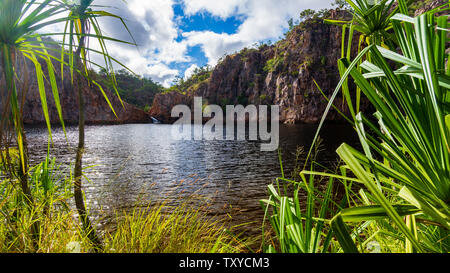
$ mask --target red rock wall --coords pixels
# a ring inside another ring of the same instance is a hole
[[[85,102],[86,124],[109,124],[132,123],[151,123],[151,118],[149,114],[131,105],[124,102],[123,105],[115,94],[109,90],[104,90],[112,105],[118,117],[116,117],[97,86],[89,86],[84,79],[83,89],[84,91]],[[20,81],[18,85],[20,95],[24,88],[21,87],[27,76],[29,84],[26,93],[26,98],[23,111],[23,116],[25,124],[40,124],[45,122],[35,74],[33,65],[27,61],[27,69],[23,68],[22,62],[19,57],[18,62],[22,68],[18,72]],[[70,73],[67,68],[64,73],[64,79],[62,82],[59,72],[57,76],[58,88],[64,119],[67,124],[74,124],[78,123],[78,98],[77,91],[71,87]],[[59,118],[57,110],[55,106],[51,88],[46,81],[46,89],[47,99],[50,117],[52,123],[59,123]],[[2,69],[0,65],[0,89],[2,93],[6,93],[4,82]],[[47,69],[45,63],[42,63],[44,72]],[[55,61],[54,65],[57,69],[60,67]]]

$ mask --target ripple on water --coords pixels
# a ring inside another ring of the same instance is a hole
[[[170,125],[150,124],[130,124],[111,126],[86,126],[86,148],[84,158],[84,166],[96,166],[86,170],[86,175],[92,183],[85,183],[86,195],[92,210],[102,208],[106,218],[114,216],[113,211],[133,207],[137,200],[160,200],[164,198],[174,201],[182,195],[197,193],[206,198],[211,198],[210,203],[213,214],[221,215],[229,212],[225,207],[239,208],[233,219],[233,224],[256,221],[249,229],[257,230],[264,214],[259,204],[260,199],[266,198],[267,186],[280,176],[280,170],[277,152],[260,152],[260,143],[252,141],[176,141],[171,136],[171,129]],[[314,136],[316,126],[308,125],[280,126],[280,143],[286,175],[294,168],[296,146],[308,147]],[[321,135],[324,140],[324,151],[320,157],[320,162],[332,162],[336,160],[335,150],[343,142],[356,143],[352,129],[345,125],[331,124],[326,126]],[[58,162],[67,167],[73,162],[78,133],[76,127],[67,127],[67,140],[61,129],[54,128],[51,154],[56,157]],[[45,157],[47,148],[47,132],[45,128],[29,127],[27,130],[29,142],[30,158],[35,163],[40,161]]]

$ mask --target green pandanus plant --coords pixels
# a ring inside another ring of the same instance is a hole
[[[47,35],[37,33],[47,26],[67,20],[59,16],[64,11],[58,6],[49,6],[50,0],[40,2],[20,0],[0,0],[0,52],[5,86],[1,90],[2,105],[0,135],[1,147],[2,151],[2,162],[9,162],[3,166],[11,166],[10,157],[8,153],[10,145],[16,145],[18,153],[18,168],[6,168],[10,175],[18,179],[25,202],[29,210],[33,210],[34,203],[29,184],[29,168],[26,138],[23,121],[23,105],[27,90],[26,83],[19,84],[20,79],[26,79],[26,61],[31,62],[34,68],[43,112],[51,140],[50,120],[48,112],[44,72],[41,61],[47,63],[48,82],[50,83],[56,107],[62,121],[62,115],[56,83],[53,65],[51,63],[52,56],[47,53],[46,48],[42,43],[42,38]],[[39,223],[35,222],[31,227],[36,247],[39,234]],[[15,143],[11,143],[11,139],[15,139]],[[47,18],[57,18],[50,20]]]
[[[368,100],[377,109],[372,117],[367,117],[365,113],[353,111],[352,122],[359,137],[362,151],[358,151],[345,143],[336,151],[344,163],[345,174],[351,172],[353,176],[321,174],[335,178],[360,184],[364,187],[354,196],[358,201],[334,217],[331,222],[332,229],[345,252],[355,252],[364,250],[355,244],[355,236],[350,236],[348,222],[356,226],[353,233],[357,230],[362,230],[369,226],[375,227],[379,230],[371,239],[377,239],[383,234],[397,239],[404,243],[404,252],[448,252],[450,248],[449,230],[450,226],[450,76],[448,64],[448,15],[436,16],[435,14],[448,12],[450,7],[441,7],[415,18],[409,17],[406,2],[399,0],[399,13],[390,17],[392,32],[398,45],[393,48],[372,44],[368,46],[351,62],[346,57],[340,60],[345,69],[341,80],[333,95],[333,99],[347,79],[351,77]],[[361,62],[369,53],[371,58]]]
[[[102,30],[98,22],[98,17],[111,17],[120,20],[128,33],[132,36],[123,19],[120,17],[105,11],[97,11],[93,10],[92,0],[82,0],[75,3],[72,1],[61,1],[62,5],[69,13],[64,32],[64,44],[67,40],[68,51],[74,54],[68,54],[71,74],[72,84],[78,98],[79,120],[78,125],[79,136],[74,169],[74,196],[76,207],[82,223],[85,232],[96,250],[102,250],[102,244],[89,217],[84,200],[82,188],[82,163],[85,146],[85,106],[83,90],[83,81],[87,80],[89,86],[95,85],[101,92],[114,114],[117,116],[114,109],[101,85],[94,81],[90,76],[89,71],[91,66],[95,66],[100,68],[109,75],[111,86],[115,89],[116,95],[120,98],[116,85],[113,66],[113,62],[126,68],[118,61],[109,55],[107,48],[106,41],[111,41],[135,45],[135,43],[131,43],[109,37],[103,35]],[[103,67],[91,61],[88,56],[91,51],[95,54],[99,54],[104,57],[105,66]],[[96,50],[87,46],[90,38],[97,40],[101,50]],[[66,52],[64,47],[61,52],[61,63],[64,63]],[[63,75],[63,66],[61,72]]]
[[[397,14],[400,7],[395,5],[396,1],[394,0],[345,0],[351,8],[350,12],[353,16],[352,20],[348,21],[338,20],[325,20],[326,22],[343,26],[350,29],[350,33],[354,34],[356,32],[360,34],[360,44],[365,43],[368,45],[374,44],[379,45],[393,45],[395,39],[390,31],[391,27],[392,27],[390,19],[396,14]],[[353,34],[349,37],[352,38]]]
[[[345,195],[338,207],[337,213],[329,219],[317,219],[329,225],[327,239],[332,233],[343,252],[361,252],[370,251],[368,245],[378,245],[381,252],[450,252],[450,76],[448,46],[448,15],[436,15],[447,14],[450,9],[448,4],[415,18],[409,17],[407,1],[399,0],[397,8],[393,9],[390,2],[365,0],[349,1],[359,3],[359,7],[367,7],[366,12],[355,11],[355,19],[348,26],[363,26],[361,19],[368,19],[378,11],[380,23],[366,22],[380,27],[376,38],[366,40],[365,48],[361,47],[356,57],[350,56],[354,29],[350,31],[348,44],[343,41],[342,57],[339,61],[341,79],[331,97],[316,135],[317,140],[322,125],[340,90],[347,102],[351,116],[344,116],[353,126],[359,138],[362,149],[358,150],[345,143],[340,146],[337,153],[344,164],[340,167],[340,173],[332,172],[328,173],[305,169],[299,176],[327,177],[342,182],[345,188]],[[302,229],[295,228],[302,225],[302,219],[298,217],[301,211],[295,208],[296,201],[271,194],[271,204],[276,208],[272,225],[280,238],[281,251],[302,251],[301,244],[309,240],[302,240]],[[347,84],[351,78],[375,111],[372,117],[353,104],[354,95],[350,93]],[[367,31],[367,35],[376,33],[360,27],[359,32]],[[300,185],[310,187],[305,179]],[[325,196],[319,201],[328,202],[329,198]],[[312,156],[313,146],[307,158]],[[328,246],[325,239],[321,245]],[[307,187],[308,197],[311,193]]]
[[[345,58],[350,61],[354,52],[360,53],[365,46],[373,45],[382,46],[386,48],[395,48],[397,45],[397,41],[391,30],[392,28],[391,18],[398,13],[400,6],[395,4],[396,0],[344,0],[350,8],[349,12],[352,16],[352,20],[347,21],[343,20],[338,20],[326,19],[325,22],[332,24],[338,25],[342,27],[342,35],[341,58]],[[356,93],[354,97],[348,95],[351,89],[347,79],[341,86],[345,99],[343,102],[354,106],[349,109],[353,118],[360,111],[361,97],[361,89],[356,85]],[[342,61],[338,61],[339,76],[343,77],[346,70]],[[369,52],[363,57],[370,61],[371,53]],[[357,49],[354,49],[354,40],[358,38]],[[362,63],[363,59],[360,59],[358,65]],[[407,5],[403,1],[400,5]]]
[[[341,77],[346,79],[339,84],[337,90],[342,90],[344,97],[343,103],[345,102],[349,107],[350,113],[353,119],[360,110],[361,98],[361,90],[359,86],[356,86],[356,91],[355,96],[351,96],[350,91],[349,82],[345,73],[346,69],[342,59],[346,59],[351,63],[352,55],[356,51],[358,55],[357,61],[354,66],[360,65],[366,59],[370,61],[371,55],[370,51],[365,51],[365,54],[360,54],[368,46],[373,45],[382,46],[386,48],[395,48],[397,45],[397,41],[391,30],[392,26],[391,18],[398,13],[400,7],[406,8],[406,3],[403,1],[398,1],[399,5],[395,5],[396,0],[343,0],[352,8],[348,11],[353,16],[351,20],[346,20],[324,19],[326,23],[337,25],[342,27],[342,31],[341,60],[338,61],[338,69]],[[339,112],[337,107],[330,103],[326,109],[318,129],[313,143],[316,143],[320,131],[332,106]],[[358,49],[354,49],[354,40],[359,34]],[[335,92],[331,98],[325,98],[332,101],[336,98],[337,92]],[[308,154],[308,160],[311,155],[312,150],[315,146],[312,146]],[[319,91],[323,93],[319,85],[315,82]]]

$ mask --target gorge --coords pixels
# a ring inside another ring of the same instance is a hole
[[[321,118],[327,102],[314,83],[315,80],[327,96],[331,94],[339,80],[337,61],[341,56],[342,29],[338,26],[325,23],[322,17],[313,17],[292,28],[283,39],[272,45],[263,44],[256,48],[246,48],[234,54],[225,56],[208,74],[199,81],[195,81],[190,85],[184,86],[184,90],[172,91],[168,89],[156,94],[153,101],[139,102],[151,106],[149,113],[132,105],[125,100],[123,104],[113,91],[103,85],[105,93],[117,114],[115,116],[98,87],[85,84],[84,89],[86,100],[86,123],[91,124],[152,123],[151,116],[164,123],[172,123],[176,120],[170,117],[171,109],[178,104],[192,105],[194,96],[203,97],[205,104],[231,105],[279,105],[281,110],[280,122],[285,123],[316,123]],[[41,124],[45,122],[40,102],[34,71],[30,68],[29,83],[25,100],[24,119],[25,124]],[[77,96],[72,95],[69,73],[66,68],[63,81],[57,74],[59,93],[65,123],[77,123],[78,112],[77,107]],[[50,91],[47,95],[51,123],[59,123],[59,118]],[[331,19],[349,19],[349,15],[346,11],[330,10],[324,16]],[[337,98],[336,105],[341,111],[346,112],[346,107],[341,98]],[[340,116],[335,110],[328,115],[328,120],[341,120]],[[101,77],[95,72],[90,72],[96,77]]]
[[[450,253],[450,177],[450,69],[449,0],[312,0],[316,7],[297,0],[199,1],[192,7],[193,0],[115,1],[119,15],[110,15],[110,7],[96,5],[106,0],[59,1],[0,0],[0,252],[167,253],[442,253]],[[211,269],[210,263],[193,264],[190,258],[175,263],[179,269],[194,266]],[[58,24],[64,22],[70,31],[69,39],[58,39]],[[132,32],[140,36],[133,43],[120,40]],[[229,8],[225,15],[216,12],[217,2]],[[129,29],[122,17],[136,16]],[[94,54],[100,54],[106,64],[97,66]],[[105,40],[127,44],[112,48]],[[150,44],[140,52],[136,41]],[[267,39],[282,35],[275,44]],[[48,23],[49,13],[59,18]],[[116,32],[117,22],[126,28]],[[253,15],[263,24],[256,27]],[[154,29],[169,35],[156,36]],[[262,266],[261,258],[252,264]]]

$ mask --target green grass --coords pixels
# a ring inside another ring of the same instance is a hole
[[[218,220],[213,220],[200,210],[183,206],[175,208],[169,208],[164,205],[160,205],[145,209],[137,208],[114,219],[118,226],[112,231],[106,232],[102,237],[104,246],[103,253],[233,253],[247,251],[246,246],[227,231],[224,223]],[[46,216],[41,212],[35,212],[32,217],[28,214],[21,214],[12,222],[10,218],[1,217],[0,230],[0,253],[65,253],[72,252],[87,253],[91,251],[93,246],[80,228],[75,216],[77,212],[71,211],[51,210],[51,216]],[[29,231],[32,221],[36,221],[39,218],[40,228],[39,240],[37,250],[34,245],[33,238]],[[168,209],[174,209],[172,213],[165,214],[161,212]]]
[[[5,178],[0,181],[0,253],[42,253],[91,252],[95,247],[79,223],[76,210],[73,209],[70,201],[73,197],[71,190],[73,182],[73,178],[68,169],[63,169],[52,160],[47,160],[31,169],[29,179],[35,204],[33,211],[28,209],[22,191],[16,186],[17,178]],[[149,203],[147,207],[138,206],[122,211],[118,211],[110,220],[113,224],[99,232],[103,246],[102,253],[221,253],[248,252],[247,243],[232,233],[233,228],[222,218],[212,216],[208,214],[208,208],[192,198],[187,197],[177,200],[180,205],[172,205],[166,202],[158,203]],[[37,222],[39,232],[38,237],[34,236],[31,227]],[[12,156],[18,151],[11,151]]]
[[[117,229],[113,232],[106,235],[104,240],[105,246],[105,251],[109,252],[126,253],[230,253],[244,251],[246,246],[240,242],[228,232],[226,227],[222,221],[213,219],[205,214],[201,209],[190,208],[187,204],[172,208],[161,205],[152,208],[142,209],[138,208],[129,213],[117,218]],[[170,209],[170,213],[163,213],[165,209]]]
[[[282,176],[277,179],[275,184],[269,186],[269,199],[260,201],[265,212],[265,217],[271,225],[273,236],[263,241],[263,250],[268,253],[317,253],[334,252],[339,250],[339,246],[333,238],[333,234],[330,230],[328,216],[336,212],[341,207],[333,200],[337,199],[337,194],[334,178],[324,179],[320,176],[314,174],[308,175],[301,174],[302,166],[300,162],[305,156],[303,147],[299,147],[296,152],[296,159],[294,171],[290,174],[285,174],[282,160],[280,152],[279,158]],[[317,168],[325,168],[313,159],[309,168],[312,172]],[[314,150],[314,159],[316,158],[321,151],[321,139]],[[307,196],[303,199],[301,196]]]

